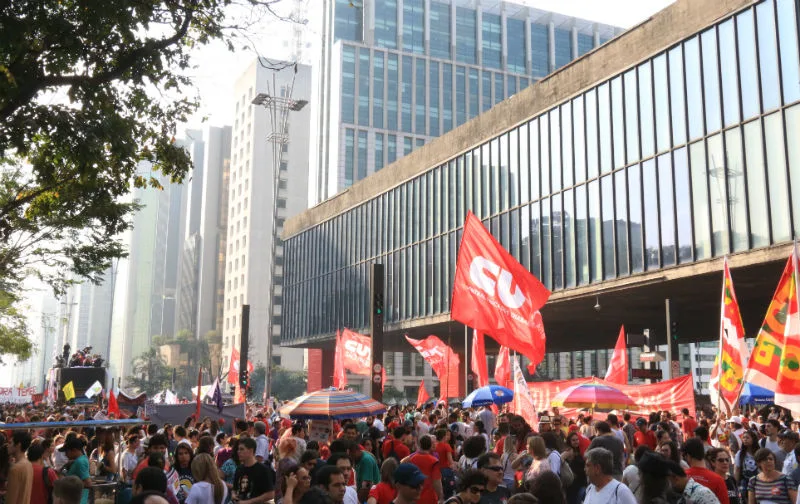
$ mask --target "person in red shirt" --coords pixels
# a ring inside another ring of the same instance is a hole
[[[705,463],[705,453],[703,443],[699,438],[691,438],[686,441],[683,447],[682,452],[690,468],[685,470],[686,474],[696,482],[710,489],[720,501],[720,504],[729,504],[729,497],[727,487],[724,479],[715,472],[708,469]]]
[[[394,458],[387,458],[380,467],[381,481],[377,484],[372,486],[367,500],[367,504],[390,504],[395,499],[397,492],[394,486],[393,475],[399,464]]]
[[[654,432],[648,429],[647,422],[644,418],[638,418],[636,424],[637,430],[634,435],[634,443],[635,447],[643,445],[649,446],[652,451],[657,447],[657,440]]]
[[[27,457],[33,468],[33,481],[30,503],[46,503],[53,490],[53,486],[57,478],[56,472],[51,468],[45,468],[42,463],[42,458],[45,451],[40,439],[36,439],[29,447],[27,451]]]
[[[447,429],[440,429],[436,431],[437,444],[435,449],[439,459],[441,468],[449,468],[453,465],[455,457],[454,450],[450,444],[451,432]]]
[[[167,457],[168,443],[166,437],[162,434],[156,434],[150,438],[148,446],[148,453],[160,452],[160,453],[164,454],[165,464],[165,472],[169,471],[169,464]],[[145,456],[135,469],[133,473],[133,478],[135,479],[141,469],[148,467],[149,461],[147,456]]]
[[[695,419],[689,415],[689,411],[688,408],[683,408],[681,412],[683,416],[682,429],[684,437],[684,441],[694,437],[694,431],[698,425]]]
[[[433,448],[433,442],[430,436],[426,435],[421,437],[418,441],[419,448],[417,452],[403,461],[417,466],[422,474],[426,476],[420,496],[416,504],[436,504],[443,501],[443,490],[441,478],[441,468],[439,460],[430,453]]]
[[[407,445],[410,435],[404,427],[396,427],[393,431],[393,438],[387,438],[383,445],[382,450],[383,458],[386,459],[393,453],[398,459],[398,461],[402,460],[411,454],[410,450]]]

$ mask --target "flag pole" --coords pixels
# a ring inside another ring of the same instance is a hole
[[[716,385],[717,389],[717,406],[718,414],[721,413],[722,391],[721,392],[722,369],[722,349],[723,327],[725,293],[725,283],[726,277],[725,272],[725,268],[727,264],[727,254],[723,260],[723,282],[721,298],[720,321],[720,332],[718,346],[718,357],[716,365],[717,367],[717,381]]]
[[[466,397],[469,387],[469,374],[470,362],[468,352],[468,334],[469,328],[465,323],[464,328],[464,340],[465,348],[464,357],[465,361],[464,372],[464,386],[465,384],[464,393]],[[474,353],[475,350],[473,346],[472,352]]]

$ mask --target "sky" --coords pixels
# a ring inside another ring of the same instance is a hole
[[[264,16],[251,30],[252,49],[230,52],[219,43],[200,48],[192,58],[196,68],[192,74],[195,78],[196,92],[201,102],[201,107],[191,123],[192,127],[200,126],[204,117],[212,125],[218,126],[230,124],[233,116],[232,97],[234,81],[255,58],[257,54],[276,59],[287,59],[291,56],[290,43],[293,28],[290,23],[279,21],[270,16]],[[636,25],[672,3],[672,0],[516,0],[520,3],[544,10],[548,10],[597,22],[627,28]],[[303,52],[301,62],[314,65],[318,57],[319,39],[321,35],[321,0],[282,0],[275,9],[281,14],[286,14],[300,4],[305,10],[303,17],[309,21],[304,30]],[[252,19],[252,12],[234,13],[237,19]]]

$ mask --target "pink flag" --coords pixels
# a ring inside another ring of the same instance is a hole
[[[509,348],[505,346],[501,346],[497,358],[494,377],[498,385],[511,388],[511,372],[509,360]]]
[[[621,327],[612,358],[609,364],[608,370],[605,376],[605,380],[613,383],[625,385],[628,383],[628,371],[629,367],[624,325]]]

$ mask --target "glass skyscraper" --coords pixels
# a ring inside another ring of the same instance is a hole
[[[506,2],[483,3],[473,0],[324,0],[322,57],[317,88],[317,147],[311,169],[310,200],[312,205],[331,197],[372,173],[487,110],[494,105],[610,39],[621,29]]]

